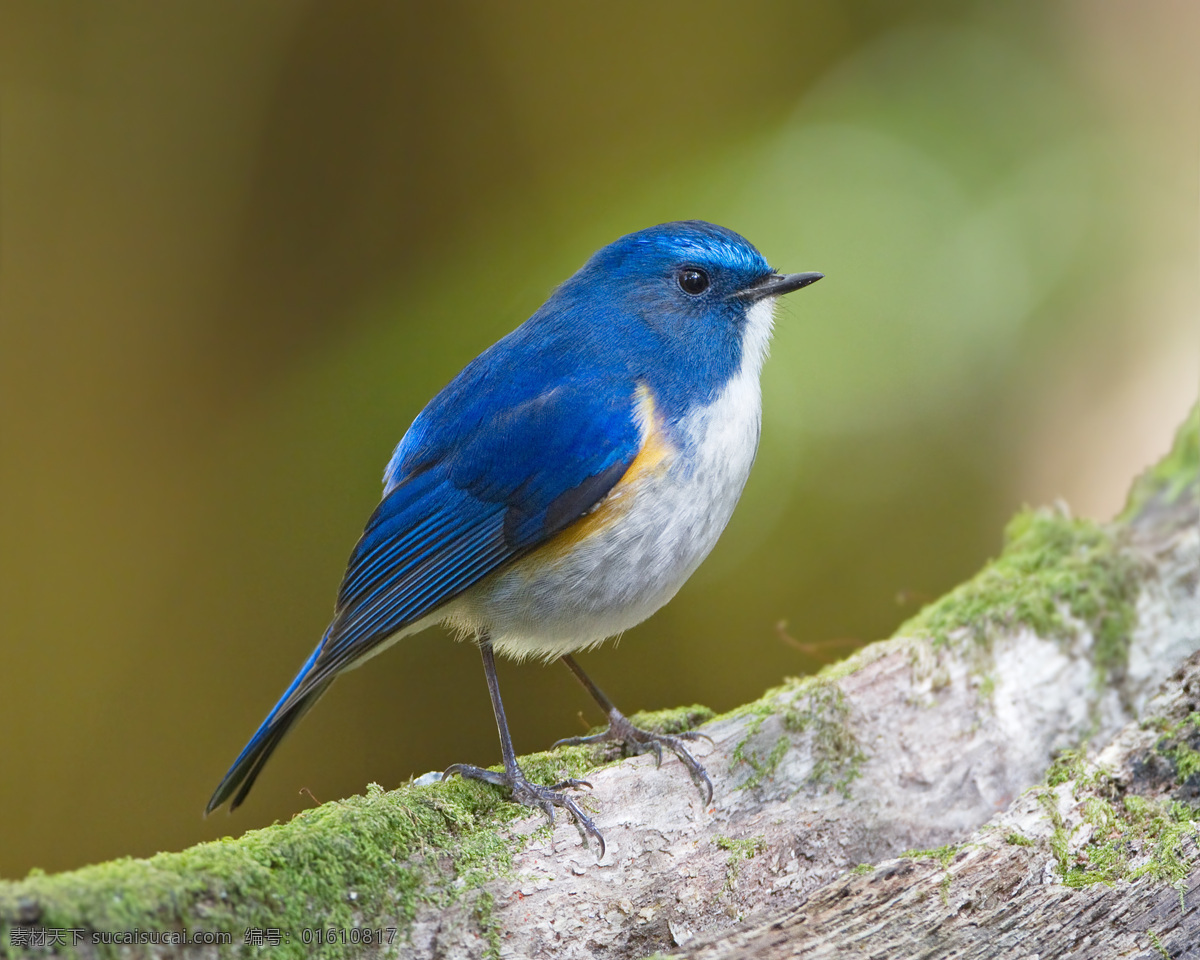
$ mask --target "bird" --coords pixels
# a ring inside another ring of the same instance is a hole
[[[474,641],[480,652],[500,740],[503,773],[455,763],[443,772],[496,785],[515,802],[542,810],[553,823],[555,807],[568,811],[586,842],[595,837],[603,857],[604,837],[567,790],[591,785],[573,778],[550,786],[529,782],[517,762],[497,682],[495,656],[562,661],[605,712],[609,727],[597,735],[564,739],[558,744],[615,741],[633,753],[673,751],[711,803],[712,779],[683,743],[700,736],[690,731],[670,736],[637,728],[590,679],[572,656],[638,625],[670,600],[710,552],[734,511],[756,456],[761,424],[760,374],[771,337],[777,298],[822,279],[821,272],[778,274],[751,243],[733,230],[697,219],[659,224],[622,237],[594,253],[529,319],[471,361],[415,418],[385,466],[383,495],[350,556],[330,624],[315,649],[224,776],[205,809],[240,806],[280,741],[344,671],[357,667],[400,639],[440,622]]]

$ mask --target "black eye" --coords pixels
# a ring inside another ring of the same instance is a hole
[[[710,286],[710,279],[706,272],[697,268],[685,268],[678,273],[678,282],[681,289],[686,293],[694,296],[703,293]]]

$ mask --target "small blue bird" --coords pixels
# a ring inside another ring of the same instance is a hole
[[[771,334],[775,299],[821,279],[822,273],[776,274],[750,242],[731,230],[701,221],[671,222],[629,234],[595,253],[530,319],[472,361],[416,418],[385,467],[383,496],[350,558],[331,623],[317,647],[219,784],[206,809],[210,812],[232,797],[231,810],[243,801],[275,747],[340,673],[359,665],[402,637],[442,621],[478,643],[500,737],[504,773],[456,763],[445,772],[502,786],[517,802],[540,808],[553,820],[553,807],[563,807],[604,848],[599,830],[563,789],[587,784],[569,780],[549,787],[528,782],[516,761],[496,678],[494,651],[516,658],[561,659],[607,714],[610,726],[603,734],[559,743],[619,741],[634,753],[672,749],[711,801],[712,782],[682,742],[696,734],[664,735],[637,729],[584,673],[571,655],[635,626],[670,600],[713,547],[735,508],[755,457],[761,422],[760,372]]]

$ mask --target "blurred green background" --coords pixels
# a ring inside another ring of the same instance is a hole
[[[324,801],[457,762],[496,763],[499,751],[477,652],[430,630],[344,678],[282,747],[241,811],[200,818],[213,787],[323,631],[347,554],[378,497],[381,468],[413,416],[464,363],[524,318],[600,244],[663,219],[706,218],[742,231],[780,270],[824,270],[828,279],[784,303],[764,381],[765,422],[758,464],[725,539],[673,604],[583,662],[626,711],[700,701],[723,710],[880,636],[993,556],[1012,510],[1063,495],[1079,513],[1110,517],[1134,473],[1161,453],[1196,393],[1200,348],[1197,283],[1198,6],[1190,2],[891,3],[880,0],[714,3],[255,3],[3,3],[0,20],[0,876],[153,852],[261,825]],[[600,718],[562,667],[500,665],[517,750],[536,750]]]

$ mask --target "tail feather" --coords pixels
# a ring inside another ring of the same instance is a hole
[[[297,697],[297,693],[307,677],[321,649],[319,645],[278,702],[233,763],[210,799],[205,811],[207,815],[233,797],[229,810],[236,809],[246,797],[266,762],[289,730],[316,702],[332,682],[332,677],[320,682]]]

